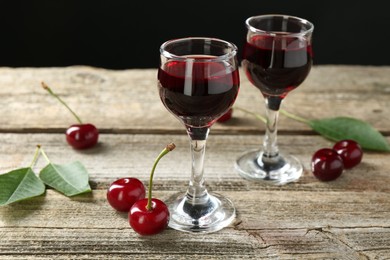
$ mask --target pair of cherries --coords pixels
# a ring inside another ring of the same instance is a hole
[[[158,199],[154,198],[151,199],[151,205],[148,209],[148,198],[145,198],[145,188],[143,183],[137,178],[122,178],[113,182],[107,190],[107,200],[112,207],[118,211],[123,212],[127,212],[130,226],[138,233],[141,235],[153,235],[162,232],[167,227],[169,220],[169,212],[165,203]]]
[[[332,148],[323,148],[315,152],[312,158],[311,164],[311,168],[313,173],[315,177],[322,181],[329,181],[337,179],[341,175],[345,169],[350,169],[358,165],[361,161],[363,156],[363,152],[361,147],[356,141],[352,140],[342,140],[337,142],[336,142]]]
[[[174,149],[175,145],[172,143],[166,146],[165,148],[156,159],[150,175],[148,197],[145,199],[145,188],[143,183],[137,178],[122,178],[115,181],[110,185],[107,191],[107,199],[111,207],[121,212],[127,212],[130,226],[138,233],[141,235],[153,235],[161,232],[167,228],[170,214],[167,206],[164,202],[156,198],[152,198],[152,186],[154,171],[159,160],[166,154]]]

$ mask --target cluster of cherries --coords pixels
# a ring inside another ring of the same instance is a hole
[[[313,173],[315,177],[322,181],[329,181],[337,179],[342,173],[346,169],[350,169],[354,167],[360,163],[362,159],[363,153],[361,146],[355,141],[351,140],[341,140],[334,144],[333,148],[323,148],[315,152],[312,158],[311,164],[311,168]]]
[[[138,178],[122,178],[115,181],[110,185],[107,191],[107,199],[110,205],[116,210],[122,212],[127,212],[130,226],[140,235],[153,235],[161,232],[168,227],[169,217],[170,216],[168,208],[164,202],[158,199],[152,197],[152,182],[155,169],[159,160],[166,154],[174,149],[175,145],[172,143],[167,145],[165,149],[160,154],[155,161],[150,175],[148,197],[145,199],[145,186]]]
[[[318,179],[322,181],[328,181],[335,180],[343,173],[344,169],[350,169],[354,167],[360,163],[362,159],[363,153],[361,146],[357,142],[353,140],[341,140],[334,144],[333,148],[323,148],[316,151],[312,157],[311,165],[311,169],[314,176]],[[233,109],[232,108],[216,121],[222,123],[226,122],[232,118]]]
[[[162,232],[168,226],[169,218],[169,211],[165,203],[158,199],[152,197],[152,183],[154,171],[159,160],[166,154],[174,149],[175,145],[171,143],[160,153],[155,162],[150,176],[148,198],[145,198],[145,186],[138,178],[122,178],[115,181],[111,184],[107,191],[107,199],[110,205],[115,209],[121,212],[128,212],[129,222],[130,226],[138,233],[142,235],[152,235]],[[76,149],[85,149],[93,147],[97,144],[99,135],[98,129],[93,124],[87,123],[83,123],[78,115],[46,84],[42,81],[41,85],[49,94],[55,98],[71,112],[79,123],[71,125],[66,131],[66,139],[69,145]]]

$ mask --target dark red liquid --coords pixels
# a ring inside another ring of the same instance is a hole
[[[232,106],[237,96],[239,89],[239,74],[237,69],[234,69],[226,63],[220,63],[204,61],[197,61],[192,64],[192,71],[191,65],[182,61],[170,61],[158,70],[159,92],[162,101],[166,108],[183,121],[188,126],[198,127],[209,126]]]
[[[246,42],[243,52],[243,59],[242,64],[247,76],[251,83],[261,90],[264,96],[277,96],[284,98],[288,92],[300,85],[306,78],[312,66],[312,51],[310,43],[302,37],[295,37],[279,36],[274,37],[259,35],[251,37],[250,42]]]

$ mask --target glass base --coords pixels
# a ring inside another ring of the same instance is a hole
[[[166,202],[170,212],[170,216],[169,227],[177,230],[195,233],[208,233],[217,231],[229,225],[234,220],[236,213],[233,203],[228,199],[218,194],[207,194],[202,198],[198,199],[192,198],[187,194],[180,193],[173,196]]]
[[[281,185],[297,181],[300,177],[302,175],[303,169],[302,165],[298,159],[290,155],[286,155],[280,154],[275,158],[271,158],[263,157],[262,151],[257,150],[251,151],[244,154],[236,161],[235,167],[241,176],[249,180],[262,181],[266,183],[277,185]]]

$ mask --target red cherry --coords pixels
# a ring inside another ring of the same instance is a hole
[[[328,148],[324,148],[317,151],[313,156],[311,165],[312,171],[315,177],[322,181],[329,181],[334,180],[339,177],[342,173],[344,168],[342,159],[336,151],[332,149]]]
[[[76,149],[84,149],[92,147],[98,142],[99,133],[97,128],[92,124],[74,124],[69,127],[66,131],[66,139],[69,145]]]
[[[232,117],[233,112],[233,108],[230,108],[227,112],[218,119],[217,122],[222,123],[223,123],[231,119]]]
[[[141,199],[145,198],[145,188],[143,184],[139,179],[135,178],[122,178],[113,182],[110,186],[107,191],[107,199],[110,205],[116,210],[124,212],[128,212],[135,202]]]
[[[342,140],[334,144],[333,148],[340,156],[343,160],[344,166],[345,169],[349,169],[352,168],[357,165],[361,162],[363,156],[363,152],[361,147],[356,141],[350,140]]]
[[[146,198],[136,202],[131,208],[129,212],[129,222],[132,229],[141,235],[153,235],[161,232],[168,227],[169,220],[169,212],[168,208],[165,203],[158,199],[154,198],[151,199],[151,209],[149,210],[147,209],[148,199]]]

